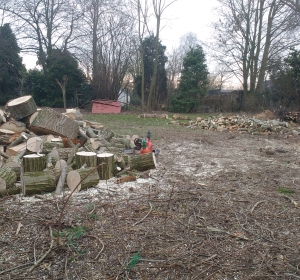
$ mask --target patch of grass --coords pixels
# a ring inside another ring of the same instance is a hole
[[[96,221],[96,220],[100,220],[101,218],[102,217],[96,214],[93,213],[89,215],[89,219]]]
[[[296,192],[294,190],[290,190],[283,187],[281,187],[277,190],[281,193],[284,194],[292,194]]]
[[[137,264],[138,264],[141,258],[140,256],[140,252],[138,252],[134,254],[131,259],[127,266],[126,270],[130,270],[131,269]]]

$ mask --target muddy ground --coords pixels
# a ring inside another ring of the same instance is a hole
[[[151,171],[149,179],[140,178],[135,182],[116,184],[115,178],[101,182],[99,186],[76,194],[66,203],[68,191],[61,197],[54,197],[50,194],[36,197],[11,196],[0,198],[0,279],[162,279],[300,279],[300,231],[300,204],[299,189],[300,183],[299,136],[276,135],[262,136],[224,132],[212,132],[198,129],[192,130],[182,128],[174,130],[171,126],[164,129],[152,130],[152,135],[156,135],[155,146],[161,150],[157,160],[157,168]]]

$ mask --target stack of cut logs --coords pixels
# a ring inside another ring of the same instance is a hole
[[[13,100],[7,103],[5,111],[0,110],[0,195],[4,195],[22,193],[26,195],[49,192],[61,193],[66,184],[72,192],[98,185],[99,180],[107,180],[115,176],[120,177],[117,182],[129,181],[124,176],[129,173],[132,180],[134,172],[143,172],[156,167],[155,156],[151,153],[142,155],[123,153],[123,151],[130,150],[134,152],[134,143],[132,137],[115,135],[110,129],[104,129],[100,123],[83,120],[83,116],[78,109],[68,109],[64,115],[50,108],[44,108],[38,109],[32,97],[28,95]]]

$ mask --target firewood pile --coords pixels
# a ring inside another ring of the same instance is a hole
[[[115,183],[119,183],[136,179],[136,176],[156,167],[155,153],[141,154],[135,151],[134,139],[139,136],[117,135],[112,131],[99,123],[85,120],[78,109],[69,109],[64,113],[59,113],[50,108],[44,108],[38,109],[32,97],[28,95],[9,101],[6,105],[5,111],[0,109],[0,196],[21,193],[25,195],[53,192],[60,194],[66,185],[71,191],[77,191],[95,186],[102,180],[107,180],[114,177],[118,177]]]
[[[280,121],[276,119],[260,119],[256,117],[249,117],[237,115],[233,116],[212,116],[205,118],[197,117],[194,119],[190,120],[186,117],[184,118],[174,114],[173,120],[168,124],[174,124],[181,125],[193,129],[197,128],[214,131],[222,131],[237,132],[241,134],[247,133],[253,135],[268,134],[277,133],[282,134],[290,132],[295,135],[300,134],[300,126],[299,128],[291,118],[289,122],[287,121]],[[187,120],[189,121],[179,121],[177,120]]]

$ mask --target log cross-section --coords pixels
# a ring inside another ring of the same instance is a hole
[[[15,119],[15,120],[19,120],[26,117],[31,115],[36,112],[37,108],[37,107],[32,97],[33,96],[27,95],[29,96],[23,96],[16,99],[14,99],[10,101],[6,104],[9,112],[10,112],[11,117]]]

